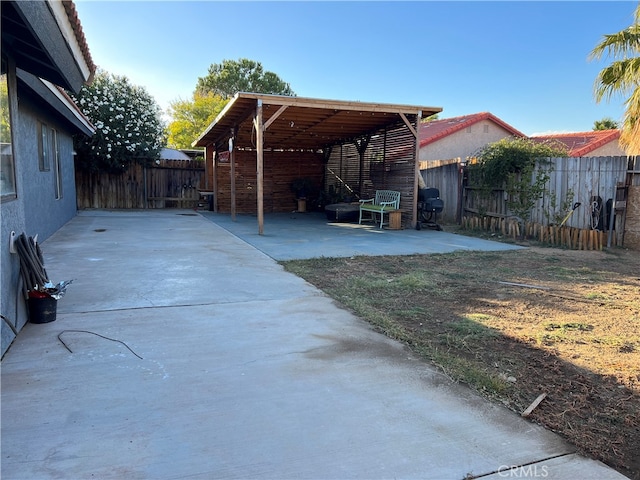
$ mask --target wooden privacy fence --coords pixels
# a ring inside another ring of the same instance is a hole
[[[439,188],[446,210],[445,220],[454,218],[464,226],[502,232],[511,236],[516,230],[519,236],[532,236],[555,245],[565,245],[571,248],[590,248],[589,245],[602,245],[603,235],[593,235],[590,231],[607,232],[605,243],[640,249],[640,197],[640,160],[640,156],[634,157],[608,157],[554,158],[541,160],[535,168],[550,177],[544,186],[544,193],[531,210],[529,217],[525,219],[516,219],[508,207],[508,193],[504,190],[497,190],[487,193],[469,186],[464,166],[455,159],[438,162],[421,162],[421,173],[427,184]]]
[[[77,205],[79,209],[92,208],[107,209],[182,208],[195,208],[201,200],[200,190],[203,190],[205,173],[204,162],[196,160],[160,160],[150,166],[132,165],[129,169],[121,174],[91,173],[76,171]]]

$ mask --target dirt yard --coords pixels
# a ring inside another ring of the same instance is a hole
[[[363,257],[285,262],[285,268],[303,277],[388,335],[404,342],[455,380],[466,383],[482,394],[521,414],[541,393],[547,395],[528,418],[564,436],[584,454],[604,462],[630,478],[640,480],[640,253],[618,249],[606,251],[574,251],[532,247],[524,250],[505,252],[462,252],[453,254],[388,257]]]

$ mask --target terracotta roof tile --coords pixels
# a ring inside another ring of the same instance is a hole
[[[93,79],[96,70],[96,66],[93,61],[82,27],[74,2],[71,0],[62,0],[62,3],[69,19],[69,21],[75,34],[83,56],[91,72],[88,82],[90,83]]]
[[[55,85],[56,88],[60,93],[67,101],[69,104],[74,110],[91,128],[95,130],[95,127],[92,122],[82,111],[75,102],[63,88]]]
[[[619,139],[620,135],[620,130],[600,130],[596,131],[566,133],[562,133],[546,135],[538,135],[530,137],[533,140],[540,143],[553,140],[560,142],[568,148],[570,157],[579,157],[584,156],[606,144]]]
[[[490,120],[510,132],[513,136],[526,137],[523,133],[517,130],[489,112],[482,112],[475,114],[425,122],[420,125],[420,147],[430,144],[456,132],[464,129],[483,120]]]

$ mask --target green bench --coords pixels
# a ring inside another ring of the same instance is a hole
[[[359,224],[361,224],[363,219],[363,212],[369,212],[371,215],[369,219],[377,223],[375,215],[380,215],[380,229],[385,224],[384,219],[384,214],[399,209],[400,199],[400,192],[389,190],[377,190],[375,194],[375,198],[369,199],[363,199],[359,201],[360,205]]]

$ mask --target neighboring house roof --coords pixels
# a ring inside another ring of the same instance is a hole
[[[525,137],[523,133],[517,130],[489,112],[481,112],[481,113],[424,122],[420,126],[420,148],[437,141],[454,133],[469,127],[474,124],[484,120],[489,120],[495,123],[509,132],[514,136]]]
[[[166,148],[162,148],[159,155],[160,159],[167,160],[191,160],[191,157],[177,149]]]
[[[578,157],[585,156],[597,149],[611,142],[619,142],[620,130],[600,130],[596,131],[566,133],[562,133],[546,135],[536,135],[529,138],[539,143],[550,141],[556,141],[565,145],[569,150],[568,154],[572,157]]]
[[[195,158],[199,157],[203,158],[205,153],[203,149],[180,149],[180,151],[192,159],[197,159]]]

